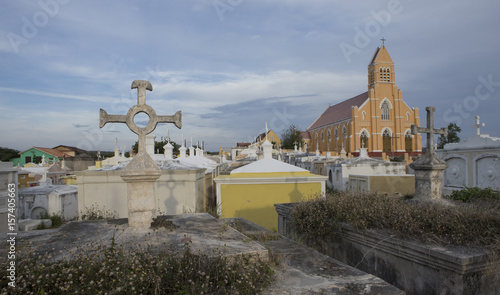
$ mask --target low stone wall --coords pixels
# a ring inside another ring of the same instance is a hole
[[[491,258],[484,250],[461,247],[451,247],[447,248],[425,245],[415,242],[404,240],[381,232],[371,231],[358,232],[347,225],[345,229],[325,239],[303,235],[299,237],[308,245],[314,247],[333,258],[379,277],[411,294],[500,294],[500,263],[491,264]],[[279,233],[293,239],[300,238],[294,233],[290,211],[295,203],[274,205],[278,214],[278,229]]]

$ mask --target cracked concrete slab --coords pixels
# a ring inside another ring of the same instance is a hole
[[[271,261],[279,261],[279,266],[276,270],[276,281],[261,294],[270,295],[280,295],[284,294],[297,295],[332,294],[352,295],[357,294],[383,294],[400,295],[405,293],[381,279],[340,262],[320,253],[315,250],[272,232],[249,221],[241,218],[228,218],[226,222],[268,249]]]

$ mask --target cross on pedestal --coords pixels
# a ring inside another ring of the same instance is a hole
[[[126,115],[110,115],[104,110],[100,108],[100,128],[104,127],[107,123],[125,123],[131,131],[139,135],[138,153],[146,152],[146,135],[154,131],[158,123],[174,123],[177,128],[181,129],[182,125],[181,117],[182,117],[181,111],[176,112],[173,116],[158,116],[153,108],[146,104],[146,90],[153,91],[152,84],[148,81],[140,80],[134,80],[131,86],[131,89],[138,89],[137,98],[137,105],[132,106],[129,110]],[[149,117],[149,121],[147,126],[142,128],[137,126],[134,121],[134,117],[139,113],[146,113]]]
[[[427,128],[418,127],[417,125],[411,125],[411,132],[413,135],[417,135],[419,133],[427,133],[427,149],[426,153],[434,153],[434,135],[436,134],[440,134],[444,136],[447,136],[447,128],[434,129],[434,116],[433,116],[435,109],[435,107],[426,107],[427,115]]]
[[[152,91],[152,86],[149,81],[139,80],[135,80],[132,84],[131,89],[138,89],[137,100],[137,105],[131,107],[126,115],[110,115],[104,110],[100,108],[100,125],[101,129],[106,123],[125,123],[133,133],[137,133],[139,138],[138,147],[139,145],[138,153],[123,169],[121,173],[121,177],[127,184],[128,222],[129,226],[134,227],[149,227],[156,216],[156,211],[155,182],[161,176],[161,171],[157,164],[149,155],[146,151],[146,135],[154,131],[158,123],[174,123],[180,130],[181,126],[181,110],[172,116],[158,116],[152,107],[146,104],[146,90]],[[134,116],[139,113],[146,113],[149,117],[149,121],[146,127],[138,127],[134,122]]]
[[[480,123],[480,116],[476,115],[475,118],[475,123],[476,124],[472,125],[472,128],[476,129],[476,134],[479,135],[480,135],[480,127],[484,127],[485,125],[484,123]]]
[[[434,143],[433,138],[435,134],[447,135],[447,128],[434,129],[434,120],[433,116],[435,109],[434,107],[426,107],[427,115],[427,128],[421,128],[416,125],[412,125],[411,128],[412,134],[415,135],[419,133],[427,133],[427,150],[425,154],[421,156],[414,162],[409,165],[415,172],[415,194],[414,199],[422,201],[437,200],[442,200],[443,178],[443,171],[447,166],[446,162],[440,158],[435,152],[433,148]]]

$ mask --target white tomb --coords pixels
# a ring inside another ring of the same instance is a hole
[[[19,199],[17,211],[19,219],[40,219],[44,214],[53,215],[51,214],[60,215],[65,220],[71,220],[78,217],[78,199],[77,201],[78,191],[77,186],[71,185],[50,185],[46,186],[38,186],[26,188],[19,190]]]
[[[359,157],[350,159],[351,158],[344,158],[346,159],[339,158],[333,163],[327,164],[327,177],[328,175],[327,185],[332,188],[342,191],[348,190],[349,186],[349,174],[364,175],[406,175],[406,166],[404,162],[389,162],[371,158],[368,156],[366,148],[360,148],[360,153]]]
[[[480,127],[484,126],[484,123],[480,123],[479,116],[475,116],[476,124],[472,126],[477,129],[475,134],[458,143],[450,143],[445,145],[443,149],[436,150],[437,154],[447,162],[448,168],[444,171],[443,186],[443,194],[448,195],[454,190],[460,190],[466,187],[474,187],[485,188],[490,187],[496,191],[500,191],[500,138],[480,133]]]

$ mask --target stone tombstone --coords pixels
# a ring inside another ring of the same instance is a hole
[[[449,187],[459,188],[463,188],[467,186],[466,179],[466,174],[467,170],[466,163],[465,159],[457,157],[452,157],[454,158],[447,159],[446,162],[448,166],[444,173],[444,186]]]
[[[500,191],[500,155],[489,155],[487,154],[477,159],[476,164],[476,169],[477,177],[476,175],[477,183],[477,187],[484,189],[485,188],[490,188],[498,192]]]
[[[415,172],[415,199],[423,201],[432,200],[438,200],[442,199],[443,189],[443,170],[445,170],[447,166],[446,162],[436,155],[434,148],[434,135],[437,134],[447,135],[447,128],[434,129],[434,119],[433,115],[436,107],[426,107],[427,115],[427,128],[422,128],[415,125],[411,125],[411,129],[413,136],[419,133],[427,133],[427,146],[426,153],[420,157],[414,162],[409,165]]]
[[[146,136],[155,130],[158,123],[174,123],[177,128],[181,129],[182,125],[181,120],[181,111],[176,112],[174,116],[159,116],[152,107],[146,104],[146,90],[153,91],[150,81],[138,80],[134,80],[131,86],[132,89],[137,89],[137,105],[131,107],[126,115],[108,115],[105,110],[100,109],[100,129],[107,123],[125,123],[131,131],[137,134],[139,138],[138,145],[138,153],[127,165],[122,171],[121,177],[127,184],[128,220],[129,226],[134,227],[149,227],[156,216],[156,205],[155,188],[154,184],[161,174],[161,170],[155,162],[147,152],[146,147]],[[149,117],[149,121],[146,127],[138,127],[134,122],[134,117],[140,113],[146,113]]]

